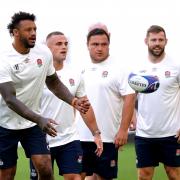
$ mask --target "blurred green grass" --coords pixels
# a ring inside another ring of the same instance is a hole
[[[135,158],[134,144],[132,143],[130,143],[125,146],[124,146],[122,151],[119,151],[119,156],[118,165],[119,169],[118,176],[117,180],[137,180],[137,175],[135,161],[136,161]],[[23,149],[20,146],[18,149],[18,155],[19,157],[18,162],[16,175],[15,180],[29,180],[29,162],[27,158],[25,157]],[[162,164],[160,164],[160,166],[156,168],[155,173],[153,180],[166,180],[168,179],[163,168]],[[55,164],[54,169],[55,180],[63,180],[63,177],[59,176],[57,167]]]

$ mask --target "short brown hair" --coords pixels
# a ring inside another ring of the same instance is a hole
[[[162,27],[158,25],[153,25],[149,27],[146,34],[146,37],[148,37],[150,33],[155,33],[164,32],[166,38],[166,33],[163,27]]]

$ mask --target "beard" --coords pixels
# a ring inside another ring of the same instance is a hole
[[[152,48],[148,47],[148,49],[149,53],[155,57],[159,57],[163,54],[165,49],[163,48],[157,47],[159,48],[158,52],[155,48],[158,48],[156,47]]]
[[[26,38],[21,37],[21,42],[23,43],[24,47],[28,49],[29,48],[33,48],[35,45],[35,43],[31,44],[29,42]]]

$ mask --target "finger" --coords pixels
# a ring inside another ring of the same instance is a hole
[[[55,131],[56,131],[55,126],[53,125],[58,125],[54,120],[50,120],[47,124],[47,127]]]
[[[48,123],[47,125],[48,129],[48,132],[51,133],[56,134],[57,136],[57,131],[53,125],[52,123]]]
[[[97,148],[95,152],[97,156],[100,156],[101,155],[103,151],[103,147],[102,143],[98,143],[100,144],[97,144]]]
[[[88,110],[89,109],[85,109],[81,107],[78,108],[78,109],[81,113],[86,114],[86,113]]]
[[[56,121],[52,120],[50,120],[50,124],[51,123],[55,125],[59,125]]]
[[[100,148],[97,148],[95,152],[98,157],[101,156],[102,152],[102,148],[98,147]]]
[[[121,144],[118,149],[119,151],[123,151],[123,146]]]
[[[53,128],[49,127],[48,130],[48,134],[53,137],[57,136],[57,131]]]

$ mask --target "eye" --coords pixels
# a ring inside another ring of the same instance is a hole
[[[100,44],[96,43],[92,43],[91,45],[96,47],[97,46]]]
[[[105,47],[105,46],[109,45],[106,43],[102,43],[101,46]]]

